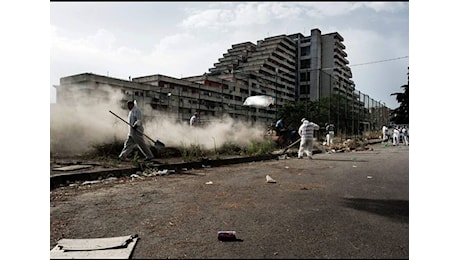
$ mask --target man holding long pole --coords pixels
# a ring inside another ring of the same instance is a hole
[[[127,156],[131,153],[134,148],[138,145],[141,151],[146,158],[145,161],[153,161],[154,157],[149,147],[146,143],[144,139],[143,133],[144,129],[142,121],[143,117],[141,110],[136,106],[135,107],[134,101],[128,101],[127,104],[129,110],[130,110],[128,115],[129,129],[128,135],[126,141],[124,142],[124,146],[119,156],[119,160],[125,160]]]

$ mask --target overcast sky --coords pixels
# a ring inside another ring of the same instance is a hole
[[[384,102],[389,108],[397,108],[399,104],[391,93],[403,91],[401,86],[407,83],[407,75],[409,63],[409,2],[131,2],[50,2],[50,17],[51,40],[50,53],[50,100],[55,103],[55,92],[52,85],[59,85],[59,78],[89,72],[123,79],[156,74],[162,74],[174,77],[201,75],[209,70],[233,44],[250,41],[254,43],[269,36],[298,33],[310,36],[310,29],[319,28],[323,34],[337,32],[343,36],[356,89],[368,95],[375,100]]]

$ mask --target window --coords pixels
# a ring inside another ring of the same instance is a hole
[[[306,74],[308,73],[300,73],[300,81],[305,81],[306,79]]]
[[[310,46],[305,46],[307,47],[302,47],[300,50],[301,53],[300,56],[305,56],[310,55]]]
[[[304,69],[307,68],[307,60],[301,60],[300,63],[300,69]]]

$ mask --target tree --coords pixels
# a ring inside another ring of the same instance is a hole
[[[399,92],[390,94],[396,96],[396,100],[400,103],[400,106],[393,111],[392,114],[393,122],[397,124],[409,124],[409,78],[408,83],[400,87],[405,90],[404,91],[399,93]]]

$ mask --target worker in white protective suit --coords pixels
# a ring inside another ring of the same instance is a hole
[[[126,158],[132,151],[137,145],[145,157],[145,161],[152,161],[154,157],[149,147],[145,141],[143,134],[144,130],[143,124],[142,119],[143,121],[143,116],[141,110],[135,105],[134,101],[128,101],[127,104],[129,111],[128,117],[128,121],[130,125],[128,135],[126,141],[124,142],[124,146],[119,156],[119,160],[125,160]]]
[[[387,141],[388,139],[388,133],[387,135],[388,127],[385,125],[383,125],[382,130],[382,143]]]
[[[334,124],[326,124],[326,145],[329,146],[333,144],[334,132]]]
[[[400,132],[398,127],[396,125],[395,128],[393,130],[393,146],[399,145],[400,136]]]
[[[313,149],[313,145],[314,137],[313,139],[314,130],[319,130],[319,125],[318,125],[303,118],[301,121],[301,125],[298,130],[298,134],[300,135],[301,139],[299,148],[298,153],[298,158],[302,160],[304,153],[306,153],[308,158],[312,160]]]
[[[403,141],[406,146],[409,145],[408,136],[408,130],[405,125],[402,129],[401,132],[403,139]]]

